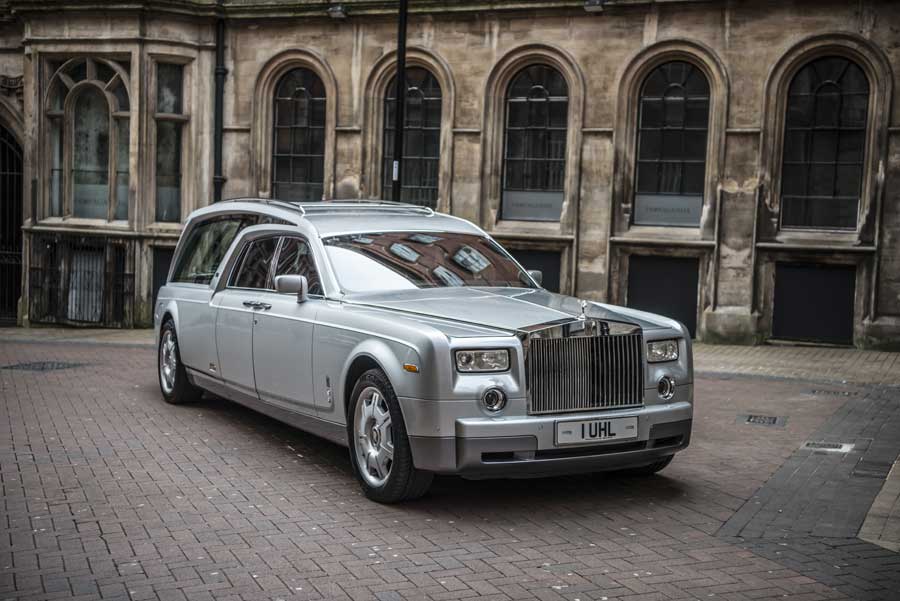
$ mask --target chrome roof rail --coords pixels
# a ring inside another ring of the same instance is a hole
[[[429,207],[387,200],[345,199],[332,200],[312,203],[304,203],[300,206],[305,210],[306,214],[336,212],[342,209],[355,209],[373,211],[382,210],[386,212],[428,215],[435,215],[434,211]]]
[[[306,214],[304,206],[298,203],[273,199],[249,197],[240,197],[236,198],[232,198],[221,201],[222,202],[239,202],[260,203],[301,213],[301,217]]]
[[[429,207],[387,200],[344,199],[309,202],[295,202],[253,197],[239,197],[224,200],[220,202],[240,202],[259,203],[298,212],[303,216],[310,214],[319,214],[333,212],[338,212],[342,209],[349,210],[355,209],[371,211],[377,211],[382,210],[386,212],[426,215],[430,216],[435,214],[434,210]]]

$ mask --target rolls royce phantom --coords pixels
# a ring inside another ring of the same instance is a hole
[[[693,402],[691,338],[682,324],[664,317],[552,293],[541,287],[541,272],[526,270],[488,234],[469,222],[422,207],[376,201],[301,203],[239,198],[195,211],[186,222],[167,278],[154,307],[160,389],[165,400],[177,404],[193,401],[205,390],[348,447],[353,469],[367,497],[386,504],[423,495],[436,474],[457,474],[468,478],[519,477],[614,470],[650,475],[664,468],[690,442]]]

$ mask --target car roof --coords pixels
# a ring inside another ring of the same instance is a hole
[[[378,200],[339,200],[316,202],[293,202],[255,198],[235,198],[198,210],[204,214],[237,211],[250,211],[284,219],[295,224],[308,223],[322,237],[346,234],[392,231],[422,231],[467,233],[483,235],[483,231],[472,223],[454,216],[438,213],[427,207],[409,204]]]

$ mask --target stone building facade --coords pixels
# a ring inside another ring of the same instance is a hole
[[[887,0],[456,0],[413,0],[410,14],[404,198],[475,221],[529,266],[543,269],[547,285],[568,293],[667,313],[687,323],[701,340],[752,342],[781,339],[875,346],[900,345],[900,101],[893,91],[900,76],[900,4]],[[21,148],[22,275],[18,317],[34,323],[135,325],[148,324],[153,291],[165,274],[183,218],[220,195],[318,199],[386,197],[393,122],[396,3],[379,0],[142,0],[107,4],[77,0],[0,0],[0,126]],[[216,75],[223,81],[221,112],[217,114]],[[221,174],[215,157],[221,139]]]

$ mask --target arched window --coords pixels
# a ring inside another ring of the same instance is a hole
[[[46,113],[49,127],[49,175],[50,215],[113,220],[128,220],[130,115],[127,64],[104,59],[79,58],[60,63],[50,63],[54,73],[51,79]],[[70,166],[66,173],[66,156]]]
[[[657,66],[646,77],[640,91],[637,133],[636,190],[633,219],[635,225],[698,226],[702,215],[710,103],[710,85],[702,71],[690,63],[683,61],[670,61]]]
[[[274,198],[297,201],[319,201],[323,197],[326,109],[326,94],[324,84],[317,74],[306,68],[296,68],[285,74],[277,84],[274,101],[273,164],[273,177],[272,186]]]
[[[562,74],[550,66],[538,64],[526,67],[513,77],[507,90],[504,168],[502,198],[502,219],[538,221],[558,221],[561,215],[564,192],[569,97],[567,84]]]
[[[800,69],[791,82],[787,97],[783,154],[781,223],[784,228],[856,229],[864,163],[869,99],[869,85],[866,75],[858,65],[844,57],[829,56],[813,60]]]
[[[436,77],[427,69],[419,67],[406,68],[406,81],[407,87],[405,113],[401,192],[401,201],[436,208],[438,198],[441,120],[442,116],[442,92]],[[391,198],[393,177],[394,141],[396,122],[396,77],[387,84],[384,101],[383,162],[383,174],[382,197]]]

